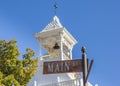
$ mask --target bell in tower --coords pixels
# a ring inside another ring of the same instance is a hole
[[[55,45],[53,48],[53,49],[57,49],[56,50],[60,48],[56,42]]]

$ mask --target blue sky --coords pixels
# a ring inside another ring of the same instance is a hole
[[[81,48],[84,44],[87,48],[87,55],[89,59],[94,59],[94,63],[89,77],[89,81],[93,84],[97,83],[101,86],[119,86],[120,80],[120,54],[120,1],[118,0],[65,0],[56,0],[58,4],[57,16],[58,16],[63,26],[66,27],[69,32],[75,37],[78,42],[75,46],[73,50],[73,57],[76,58],[81,58]],[[16,38],[18,42],[17,44],[20,50],[21,54],[25,54],[25,49],[29,47],[33,49],[36,53],[36,56],[38,56],[38,44],[36,40],[33,36],[33,34],[38,32],[42,30],[52,19],[54,15],[54,10],[53,8],[54,0],[0,0],[0,40],[7,39],[7,40],[11,40],[12,38]]]

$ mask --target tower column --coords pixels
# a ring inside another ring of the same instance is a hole
[[[40,43],[41,45],[41,39],[39,38],[37,38],[37,40],[39,44],[39,49],[38,62],[38,70],[41,64],[42,56],[41,58],[42,54],[41,49],[42,49]]]
[[[60,33],[60,57],[62,61],[63,59],[63,35],[61,31]]]
[[[70,58],[72,61],[72,48],[70,51]]]
[[[39,60],[42,60],[41,55],[42,57],[42,55],[41,48],[42,50],[40,43],[41,45],[42,40],[40,39],[38,39],[39,43]]]
[[[70,53],[70,58],[72,61],[72,52],[73,46],[71,46]]]

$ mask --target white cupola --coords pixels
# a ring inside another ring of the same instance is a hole
[[[41,32],[37,33],[34,35],[35,37],[38,41],[41,48],[43,48],[42,50],[44,49],[46,52],[47,53],[39,58],[42,60],[68,60],[72,59],[72,51],[73,47],[77,42],[73,36],[63,27],[59,20],[57,16],[54,16],[52,20]]]

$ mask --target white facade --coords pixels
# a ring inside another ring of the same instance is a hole
[[[38,40],[40,47],[40,55],[38,59],[39,59],[39,65],[36,73],[32,78],[28,84],[27,86],[83,86],[82,82],[82,78],[79,77],[77,73],[71,73],[55,74],[43,74],[43,63],[46,61],[54,61],[58,60],[56,61],[67,60],[72,60],[72,51],[73,47],[77,42],[73,36],[63,27],[59,20],[57,16],[54,16],[53,19],[41,32],[37,33],[34,35],[37,40]],[[55,44],[57,44],[59,47],[59,49],[54,49]],[[41,51],[43,51],[43,49],[45,54],[42,55]],[[91,86],[93,85],[89,85],[87,86]]]

